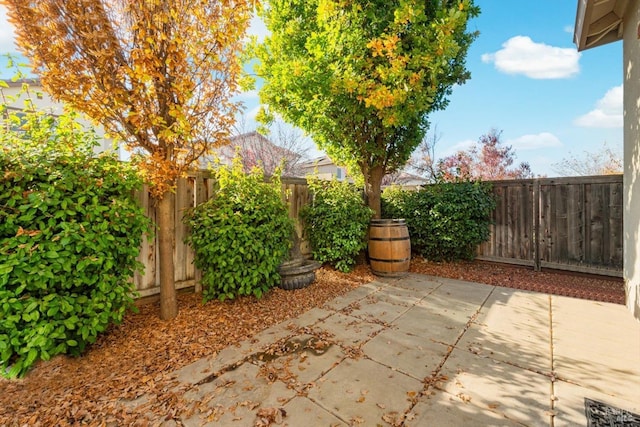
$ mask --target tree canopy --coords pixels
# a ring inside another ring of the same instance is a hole
[[[466,150],[461,150],[454,154],[439,160],[436,167],[438,178],[445,181],[474,180],[480,180],[484,181],[491,180],[520,179],[532,178],[533,174],[530,165],[526,162],[522,162],[518,166],[514,166],[516,156],[512,146],[505,145],[501,139],[501,131],[491,129],[488,133],[481,136],[474,146]]]
[[[102,124],[111,135],[118,136],[133,150],[141,149],[148,155],[141,159],[155,194],[163,195],[179,175],[212,146],[221,144],[228,135],[237,106],[229,99],[238,91],[236,82],[241,66],[236,56],[241,47],[250,14],[249,2],[244,0],[207,1],[203,0],[149,0],[132,2],[123,0],[73,0],[62,2],[54,0],[2,0],[9,9],[10,20],[16,26],[17,44],[30,60],[46,91],[55,99],[85,113],[96,122]]]
[[[158,204],[158,230],[160,266],[161,318],[173,318],[177,313],[174,284],[173,257],[174,204],[172,191],[177,179],[191,164],[212,147],[224,143],[230,131],[237,106],[231,99],[238,91],[237,81],[242,68],[238,55],[253,7],[249,0],[8,0],[0,0],[7,7],[10,20],[16,28],[18,46],[30,60],[46,91],[55,99],[83,112],[113,135],[118,136],[139,156],[135,157]]]
[[[273,0],[264,5],[259,12],[272,34],[254,49],[258,60],[255,73],[265,81],[260,90],[261,101],[267,105],[263,118],[267,120],[275,113],[309,133],[317,144],[335,161],[363,174],[370,208],[380,215],[380,184],[383,176],[402,168],[427,131],[429,113],[446,107],[453,85],[464,83],[470,76],[465,63],[467,50],[478,33],[467,31],[468,20],[480,12],[471,0],[402,0],[398,1],[290,0]]]
[[[563,176],[578,176],[601,175],[619,174],[623,173],[623,162],[622,155],[611,148],[605,141],[599,150],[593,151],[584,151],[581,156],[572,153],[567,157],[563,158],[559,163],[552,164],[553,170]]]

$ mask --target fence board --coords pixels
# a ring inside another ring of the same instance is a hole
[[[488,241],[481,244],[478,253],[481,258],[487,260],[499,260],[503,262],[514,262],[528,265],[532,262],[534,242],[533,235],[533,184],[525,180],[517,181],[499,181],[493,182],[493,189],[496,200],[496,208],[493,214],[493,222],[490,228],[490,237]]]

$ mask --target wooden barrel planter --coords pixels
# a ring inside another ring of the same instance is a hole
[[[398,277],[406,275],[409,271],[411,256],[411,248],[409,232],[404,219],[373,219],[370,224],[369,233],[368,249],[371,268],[373,273],[379,276],[392,277]]]

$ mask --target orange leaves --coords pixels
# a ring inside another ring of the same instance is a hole
[[[392,92],[385,86],[379,86],[373,90],[369,96],[365,98],[365,103],[367,107],[372,106],[380,110],[394,105],[395,98]]]
[[[15,237],[20,237],[18,236],[26,235],[30,237],[32,237],[36,236],[42,232],[39,230],[25,230],[21,227],[19,227]]]
[[[359,266],[349,275],[323,268],[318,271],[318,278],[314,285],[294,292],[275,289],[258,302],[248,298],[225,302],[211,301],[204,306],[200,294],[179,294],[181,315],[168,324],[157,319],[157,303],[140,304],[139,314],[128,313],[123,323],[110,329],[109,333],[102,335],[84,356],[78,358],[58,357],[36,366],[23,381],[0,380],[0,425],[60,425],[64,423],[98,425],[110,420],[112,425],[142,425],[149,420],[155,425],[166,421],[167,414],[172,413],[177,417],[186,416],[192,407],[184,398],[184,386],[176,386],[174,371],[201,358],[215,356],[216,352],[254,336],[263,329],[296,316],[374,279],[366,266]],[[259,415],[278,415],[270,411]],[[253,403],[246,402],[253,411]]]
[[[180,175],[181,171],[175,167],[170,150],[163,149],[152,152],[150,156],[138,156],[131,158],[137,165],[145,181],[153,184],[150,189],[151,194],[157,199],[161,199],[164,194],[172,190],[175,182]]]
[[[384,45],[381,39],[376,38],[376,39],[371,40],[366,46],[367,48],[371,49],[373,57],[382,56],[384,55]]]
[[[370,49],[372,52],[373,57],[382,56],[386,56],[390,58],[394,57],[397,45],[400,40],[398,36],[394,34],[393,35],[383,34],[381,37],[373,39],[367,43],[366,47]]]
[[[422,76],[418,73],[414,72],[409,77],[409,84],[413,86],[415,85],[421,80]]]
[[[42,0],[34,3],[21,0],[3,0],[16,31],[19,46],[35,66],[45,88],[53,97],[85,113],[95,122],[101,123],[109,134],[119,136],[129,147],[141,149],[150,156],[143,162],[150,185],[171,186],[172,180],[185,170],[209,147],[223,144],[231,128],[238,105],[230,99],[238,92],[238,81],[241,71],[239,55],[253,5],[249,0],[191,0],[120,2],[100,0]]]

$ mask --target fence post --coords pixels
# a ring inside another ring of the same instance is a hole
[[[534,219],[534,226],[533,235],[534,243],[533,247],[534,253],[534,271],[541,271],[540,240],[540,181],[537,177],[533,182]]]

